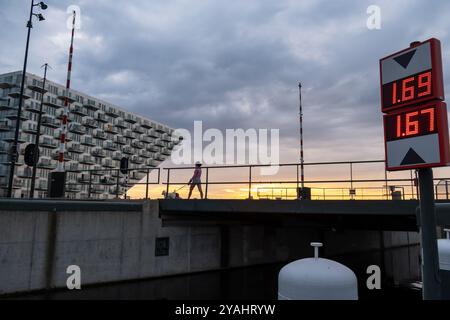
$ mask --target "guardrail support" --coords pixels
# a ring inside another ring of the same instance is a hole
[[[252,179],[252,166],[249,166],[249,190],[248,199],[251,199],[251,195]]]
[[[170,169],[171,168],[167,169],[167,179],[166,192],[166,196],[168,195],[169,191],[170,175]]]
[[[209,174],[209,170],[207,169],[209,169],[207,166],[206,171],[206,178],[205,193],[205,199],[207,199],[208,195],[208,188]]]
[[[150,169],[147,169],[146,185],[146,195],[145,197],[147,201],[148,199],[148,195],[149,179]]]

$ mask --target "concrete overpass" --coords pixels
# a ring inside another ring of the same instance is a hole
[[[379,256],[381,260],[367,262],[383,265],[388,275],[398,282],[405,278],[418,276],[420,268],[416,216],[417,201],[305,201],[249,200],[181,200],[113,201],[36,200],[1,199],[0,204],[0,295],[64,287],[68,276],[66,270],[69,265],[79,265],[82,271],[82,285],[141,279],[286,261],[311,256],[310,241],[320,241],[325,243],[321,255],[328,257],[372,251],[383,252]],[[438,209],[438,221],[440,225],[450,225],[449,216]],[[395,250],[408,250],[406,254],[397,254]]]

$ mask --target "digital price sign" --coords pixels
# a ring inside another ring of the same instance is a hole
[[[446,104],[440,101],[436,101],[416,107],[403,109],[384,115],[385,148],[387,157],[386,164],[387,170],[402,170],[425,167],[434,167],[447,165],[450,161],[450,151],[448,133],[447,111]]]
[[[444,95],[442,69],[441,50],[440,41],[433,38],[388,56],[380,60],[381,105],[382,112],[386,112],[408,106],[412,106],[429,101],[436,100],[444,101]]]

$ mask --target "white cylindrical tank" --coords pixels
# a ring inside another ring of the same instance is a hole
[[[339,263],[329,259],[319,258],[318,254],[319,248],[323,244],[318,242],[314,242],[310,245],[314,247],[314,258],[307,258],[298,260],[288,264],[282,268],[279,274],[278,285],[278,300],[358,300],[358,293],[357,278],[353,271],[347,267]]]
[[[446,233],[446,239],[438,239],[438,252],[439,256],[440,272],[442,288],[442,298],[448,300],[450,299],[450,229],[443,229]]]

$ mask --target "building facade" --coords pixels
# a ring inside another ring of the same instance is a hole
[[[37,132],[37,124],[42,94],[44,94],[40,136],[40,154],[37,170],[35,186],[35,198],[47,197],[48,175],[57,167],[58,151],[60,140],[64,99],[67,95],[70,100],[68,133],[66,137],[65,169],[67,173],[66,184],[66,196],[70,198],[82,198],[109,199],[124,194],[127,190],[144,177],[151,169],[156,167],[170,155],[172,150],[181,141],[172,135],[174,130],[162,124],[127,111],[109,103],[72,89],[67,94],[64,86],[47,80],[45,90],[42,90],[42,77],[27,73],[22,110],[19,139],[20,147],[19,158],[16,163],[13,191],[14,197],[29,197],[32,168],[24,164],[24,151],[27,144],[34,143]],[[22,72],[19,71],[0,75],[0,196],[5,196],[7,192],[10,167],[10,149],[13,141],[18,114],[18,110]],[[120,160],[124,157],[129,158],[129,168],[133,170],[127,176],[116,171],[120,166]]]

